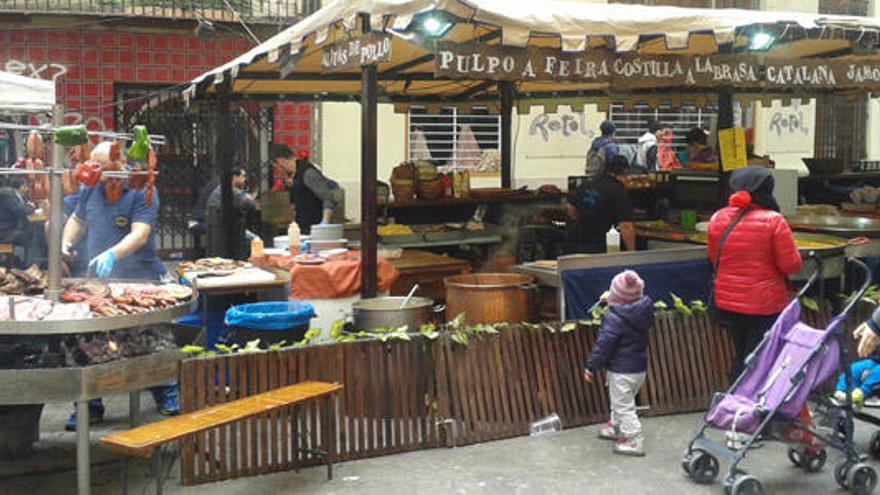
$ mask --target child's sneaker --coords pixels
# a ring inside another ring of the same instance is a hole
[[[841,407],[846,403],[846,392],[839,390],[835,391],[833,395],[829,397],[829,400],[834,406]]]
[[[856,387],[851,393],[852,402],[855,410],[860,410],[864,404],[865,400],[864,394],[862,390]]]
[[[645,456],[644,443],[644,439],[641,433],[630,437],[622,436],[618,438],[613,450],[617,454],[631,456]]]
[[[605,440],[618,440],[619,436],[618,426],[609,421],[602,425],[598,431],[598,438]]]

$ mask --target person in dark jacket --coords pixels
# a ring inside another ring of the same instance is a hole
[[[12,244],[23,250],[29,243],[29,235],[31,231],[29,227],[28,216],[34,211],[25,198],[25,192],[27,188],[27,181],[22,176],[12,176],[6,182],[6,186],[0,187],[0,243]],[[24,253],[24,257],[28,259],[28,255],[34,253]]]
[[[295,220],[304,235],[310,234],[312,225],[330,222],[336,205],[332,190],[338,188],[338,184],[324,176],[322,172],[310,161],[308,151],[300,150],[295,154],[284,144],[273,144],[270,154],[270,158],[275,168],[275,183],[272,190],[280,190],[282,185],[289,188],[290,197],[295,213]]]
[[[596,372],[607,368],[607,381],[610,399],[611,419],[599,429],[599,438],[617,441],[613,452],[624,455],[644,456],[644,440],[640,421],[636,412],[635,397],[645,381],[648,357],[648,334],[654,323],[653,300],[644,294],[644,282],[635,271],[627,270],[618,274],[613,278],[610,289],[603,297],[607,302],[609,308],[602,322],[598,339],[587,362],[584,377],[588,383],[593,383]]]

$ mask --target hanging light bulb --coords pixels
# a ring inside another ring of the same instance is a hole
[[[769,49],[773,44],[776,40],[774,36],[769,33],[759,31],[752,36],[750,42],[749,46],[750,50],[757,51],[765,51]]]
[[[441,17],[437,15],[430,14],[422,18],[420,25],[420,29],[423,34],[429,37],[438,38],[443,36],[452,26],[452,24]]]

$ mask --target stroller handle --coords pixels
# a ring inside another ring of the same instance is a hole
[[[853,257],[848,257],[847,261],[856,265],[861,269],[864,275],[864,280],[858,291],[847,304],[841,314],[847,314],[858,302],[862,298],[872,282],[872,273],[870,267],[862,261]]]
[[[806,261],[814,261],[815,268],[805,284],[797,294],[797,298],[802,297],[816,281],[822,271],[822,262],[821,260],[815,251],[811,251],[807,254]]]

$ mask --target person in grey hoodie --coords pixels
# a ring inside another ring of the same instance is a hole
[[[645,381],[648,357],[648,334],[654,323],[653,300],[644,294],[644,282],[635,271],[627,270],[616,275],[613,279],[609,291],[603,297],[607,302],[609,308],[602,322],[598,339],[587,362],[584,377],[588,383],[592,383],[598,370],[607,369],[607,381],[610,399],[611,419],[599,429],[599,438],[616,441],[614,452],[621,455],[641,456],[645,454],[642,428],[636,410],[635,397]]]
[[[639,137],[635,160],[633,166],[641,172],[656,171],[657,151],[658,138],[656,134],[662,127],[658,122],[652,119],[648,121],[647,130],[643,135]]]

